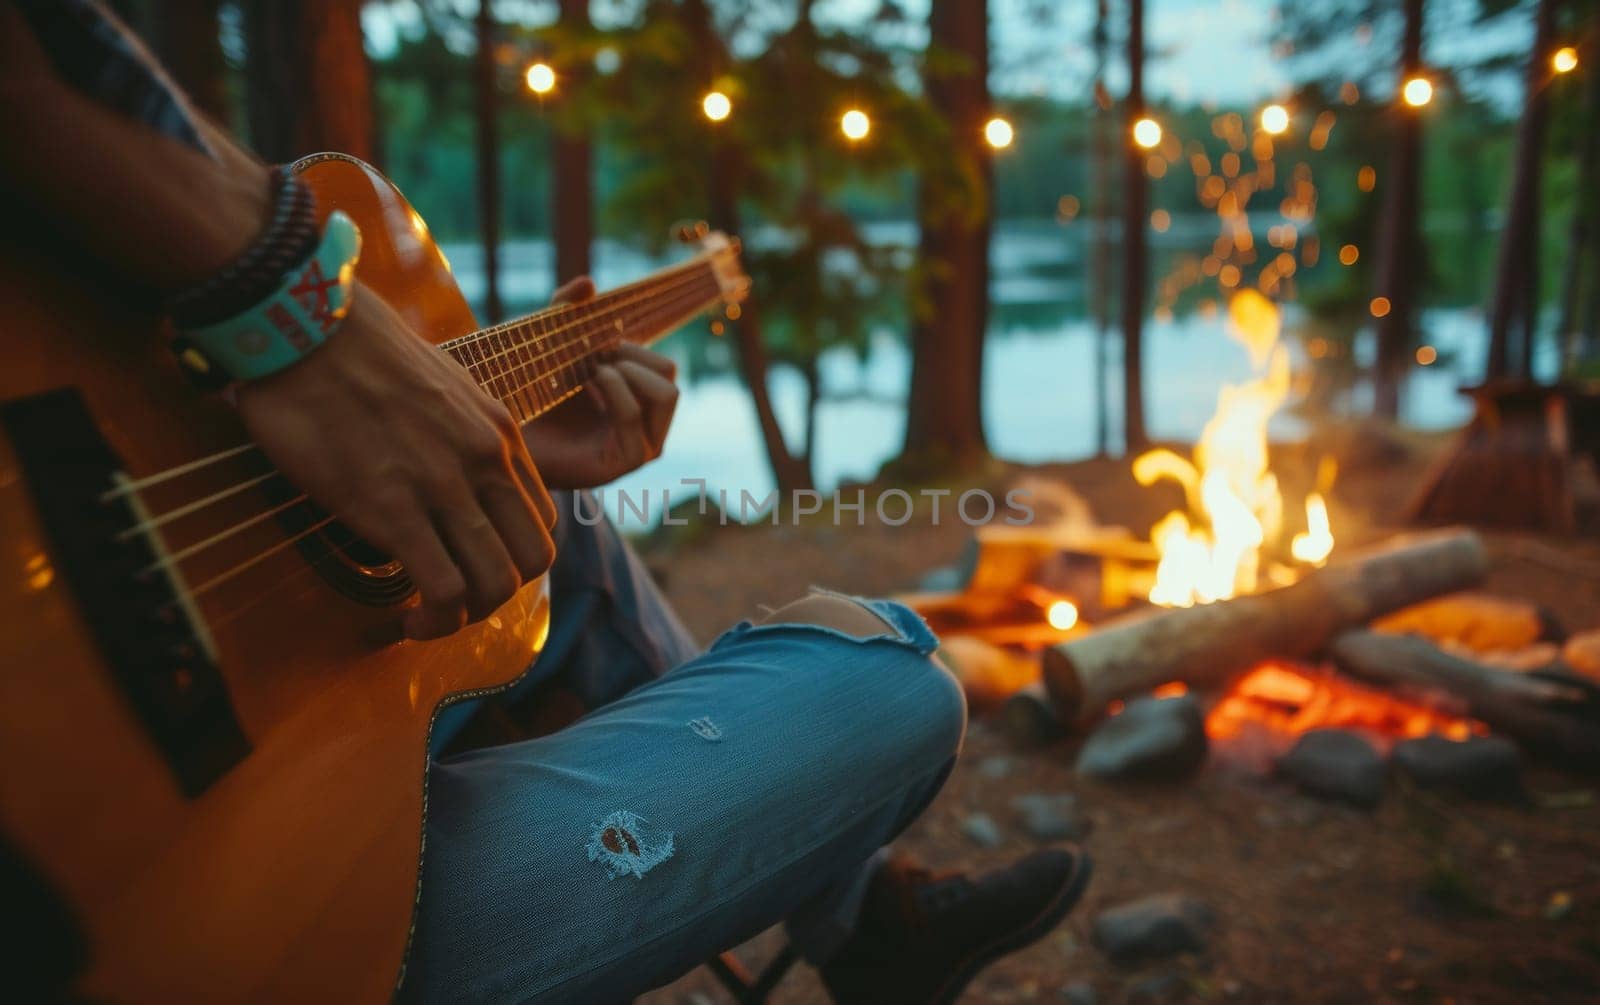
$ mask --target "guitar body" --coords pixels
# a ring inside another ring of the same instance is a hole
[[[443,640],[420,643],[395,638],[406,582],[391,569],[346,564],[345,576],[389,584],[361,600],[313,566],[315,535],[298,543],[277,519],[258,520],[181,564],[181,591],[266,554],[193,600],[191,615],[171,631],[198,638],[145,661],[144,702],[171,700],[171,715],[226,763],[179,766],[134,699],[106,626],[126,623],[137,645],[165,635],[138,627],[149,598],[132,576],[121,593],[112,572],[93,571],[102,590],[86,604],[82,565],[70,562],[73,541],[107,533],[39,492],[39,415],[10,407],[48,392],[74,389],[92,426],[134,481],[235,447],[248,439],[229,406],[190,387],[149,319],[130,318],[123,303],[53,261],[0,249],[5,358],[0,387],[0,619],[0,833],[68,904],[87,938],[90,959],[78,992],[108,1001],[379,1001],[392,995],[403,963],[419,890],[429,728],[440,703],[505,687],[525,670],[543,643],[549,620],[544,583],[530,584],[491,618]],[[299,164],[324,213],[343,208],[364,234],[358,274],[436,344],[477,326],[419,216],[378,172],[350,159],[324,155]],[[111,514],[149,518],[260,476],[264,461],[252,450],[129,494]],[[266,496],[253,488],[230,494],[141,536],[148,548],[170,556],[262,514]],[[218,705],[235,717],[233,732],[189,713]]]

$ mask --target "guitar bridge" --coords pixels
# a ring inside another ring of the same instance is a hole
[[[199,795],[249,752],[207,632],[178,582],[167,575],[140,574],[159,559],[158,545],[144,534],[120,536],[142,519],[136,495],[124,491],[106,499],[122,478],[121,463],[100,434],[80,394],[71,388],[0,403],[0,422],[13,447],[51,547],[54,562],[74,596],[107,667],[146,732],[166,760],[181,790],[190,798]]]

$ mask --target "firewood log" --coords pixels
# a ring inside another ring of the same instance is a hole
[[[1049,694],[1063,723],[1079,723],[1099,715],[1110,700],[1148,691],[1171,680],[1196,685],[1218,684],[1269,659],[1309,659],[1342,630],[1362,626],[1376,617],[1435,596],[1474,586],[1488,571],[1488,555],[1478,535],[1462,530],[1443,530],[1398,537],[1377,549],[1339,559],[1288,587],[1201,606],[1144,613],[1115,621],[1044,651],[1043,670]]]
[[[1354,630],[1337,635],[1326,653],[1341,672],[1367,683],[1393,690],[1451,713],[1476,719],[1530,749],[1559,758],[1568,766],[1591,771],[1600,770],[1600,686],[1575,675],[1545,672],[1523,673],[1496,669],[1446,652],[1421,637]]]

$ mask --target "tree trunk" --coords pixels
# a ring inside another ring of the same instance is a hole
[[[283,163],[320,151],[341,151],[377,164],[380,159],[376,137],[371,72],[364,48],[360,18],[361,0],[248,0],[245,6],[248,60],[245,91],[251,139],[257,152],[267,161]]]
[[[1536,15],[1534,40],[1527,64],[1524,112],[1519,122],[1512,185],[1499,247],[1495,298],[1490,319],[1490,337],[1487,377],[1529,376],[1537,314],[1537,251],[1540,180],[1547,110],[1546,89],[1549,73],[1547,57],[1554,26],[1555,0],[1540,0]],[[1519,329],[1522,340],[1512,344]]]
[[[1389,309],[1376,323],[1377,352],[1373,375],[1375,413],[1391,421],[1399,417],[1401,386],[1411,363],[1416,318],[1418,275],[1422,270],[1420,228],[1421,117],[1424,110],[1408,107],[1400,97],[1400,85],[1420,71],[1423,27],[1423,0],[1405,0],[1403,40],[1396,93],[1391,113],[1395,125],[1394,142],[1388,178],[1384,180],[1386,195],[1376,274],[1376,296],[1388,299]]]
[[[480,0],[476,20],[477,52],[474,59],[475,119],[480,235],[485,283],[484,308],[485,320],[491,323],[499,321],[503,314],[498,282],[499,260],[500,191],[497,68],[495,54],[495,30],[491,0]]]
[[[1585,265],[1590,257],[1600,258],[1593,247],[1597,219],[1600,215],[1600,201],[1593,182],[1600,170],[1600,86],[1600,73],[1589,67],[1584,98],[1584,123],[1577,140],[1579,147],[1576,177],[1581,181],[1575,196],[1560,293],[1558,335],[1563,339],[1562,354],[1564,366],[1569,367],[1593,353],[1600,319],[1593,316],[1581,318],[1579,305]],[[1600,49],[1600,28],[1591,27],[1589,44],[1584,47],[1591,59]],[[1587,271],[1591,287],[1600,287],[1594,276],[1600,265],[1596,264]]]
[[[1104,80],[1108,51],[1108,0],[1097,0],[1097,12],[1092,38],[1095,62],[1092,121],[1089,207],[1090,225],[1086,254],[1089,287],[1087,292],[1094,329],[1094,394],[1096,449],[1098,457],[1109,454],[1109,399],[1107,382],[1109,378],[1109,332],[1108,301],[1110,254],[1108,232],[1112,146],[1112,126]]]
[[[743,303],[739,320],[724,322],[732,334],[741,375],[751,395],[769,464],[779,491],[787,496],[795,491],[812,489],[814,485],[811,469],[805,458],[794,454],[789,449],[774,410],[767,382],[769,363],[761,331],[759,301],[754,298]],[[713,140],[710,182],[710,224],[730,234],[739,234],[741,223],[737,195],[741,173],[738,151]]]
[[[959,73],[929,72],[925,82],[928,100],[950,128],[951,156],[970,159],[979,177],[981,205],[966,213],[936,204],[935,194],[925,182],[919,193],[919,261],[923,267],[922,308],[911,328],[912,363],[904,453],[942,463],[965,464],[986,455],[981,398],[984,339],[988,321],[989,245],[992,216],[992,168],[981,131],[988,112],[988,11],[984,0],[933,0],[929,14],[930,45],[962,57],[967,65]]]
[[[151,32],[153,47],[169,73],[200,111],[221,123],[227,123],[231,115],[226,90],[226,69],[219,37],[219,16],[220,0],[168,0],[151,8]]]
[[[764,447],[777,488],[785,495],[815,487],[807,461],[790,451],[773,407],[768,384],[769,362],[762,336],[759,298],[753,298],[742,304],[739,320],[724,322],[732,336],[741,376],[750,393]],[[710,225],[731,235],[739,235],[742,221],[738,203],[743,173],[742,153],[719,135],[712,138],[708,181]],[[686,0],[680,11],[689,36],[699,40],[700,57],[713,67],[725,62],[723,45],[715,32],[705,0]]]
[[[1129,0],[1129,24],[1127,46],[1129,85],[1125,104],[1124,159],[1124,196],[1122,236],[1124,246],[1121,313],[1124,362],[1124,443],[1129,452],[1141,450],[1148,445],[1143,399],[1142,334],[1147,276],[1146,224],[1148,192],[1144,151],[1133,141],[1133,124],[1146,115],[1142,82],[1144,57],[1143,0]]]
[[[594,221],[592,179],[592,153],[587,134],[587,122],[579,126],[558,127],[553,134],[553,209],[556,279],[557,285],[592,271],[591,250],[594,237]],[[571,30],[589,28],[589,0],[560,0],[561,23]],[[564,66],[569,88],[582,86],[582,74],[578,67]]]

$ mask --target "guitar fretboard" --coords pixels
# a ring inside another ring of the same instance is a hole
[[[557,306],[451,340],[441,347],[469,371],[487,392],[502,402],[521,423],[531,421],[580,391],[605,353],[624,341],[645,344],[668,334],[721,299],[722,289],[708,257],[704,255],[608,292],[582,304]]]

